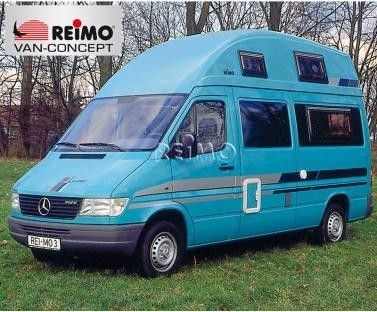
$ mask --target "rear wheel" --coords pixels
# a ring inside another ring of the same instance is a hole
[[[169,275],[175,272],[181,266],[184,250],[184,244],[182,234],[174,224],[166,221],[161,221],[154,224],[147,228],[141,239],[139,246],[139,251],[135,260],[139,262],[139,267],[143,275],[147,277],[154,277],[160,275]]]
[[[346,220],[344,210],[339,204],[335,203],[331,203],[326,210],[322,221],[319,227],[316,231],[315,235],[316,237],[316,241],[320,243],[320,244],[337,242],[342,240],[345,236],[346,232]]]

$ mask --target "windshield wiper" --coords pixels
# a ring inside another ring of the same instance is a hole
[[[125,151],[122,148],[115,144],[110,143],[94,142],[92,143],[81,143],[77,145],[82,146],[97,146],[110,147],[119,151]]]
[[[59,145],[70,146],[75,148],[80,149],[80,145],[78,144],[73,143],[69,142],[59,142],[54,145]]]

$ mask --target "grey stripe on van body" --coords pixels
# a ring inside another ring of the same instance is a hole
[[[129,207],[126,209],[130,209],[147,208],[163,206],[168,206],[171,204],[171,200],[158,200],[156,201],[151,201],[135,203],[131,203]]]
[[[171,192],[171,191],[176,192],[190,191],[201,190],[206,190],[222,188],[235,187],[236,176],[232,176],[234,177],[214,178],[188,179],[177,180],[172,183],[165,183],[161,184],[145,189],[139,191],[135,193],[135,196],[139,196],[154,195]]]
[[[295,192],[319,190],[333,188],[367,185],[367,182],[351,182],[349,183],[340,183],[307,187],[288,188],[275,190],[263,190],[262,193],[263,196],[278,194],[289,194]],[[232,199],[239,199],[243,197],[243,192],[237,193],[224,194],[212,195],[207,195],[196,197],[186,197],[182,198],[174,199],[175,202],[183,204],[203,202],[212,201],[227,200]],[[170,199],[169,201],[154,201],[138,203],[132,203],[128,209],[148,208],[153,207],[157,207],[163,205],[167,205],[171,203]]]
[[[250,178],[259,178],[263,185],[270,185],[283,183],[302,182],[322,180],[342,178],[359,177],[366,176],[367,172],[367,168],[348,168],[344,169],[322,170],[308,171],[306,180],[301,179],[299,172],[278,173],[272,174],[237,176],[218,178],[210,178],[190,179],[176,180],[173,184],[170,182],[161,184],[145,189],[139,191],[134,194],[136,196],[156,195],[171,192],[177,192],[192,191],[216,189],[236,187],[241,187],[244,180]]]
[[[257,178],[261,179],[262,183],[265,184],[278,183],[282,175],[283,174],[267,174],[263,175],[237,176],[226,177],[220,178],[211,178],[189,179],[178,180],[174,181],[172,188],[170,183],[165,183],[141,190],[136,192],[134,196],[138,196],[155,195],[160,194],[167,193],[171,191],[176,192],[192,191],[203,190],[207,190],[225,188],[240,187],[245,179],[250,178]]]
[[[172,191],[172,183],[170,182],[166,182],[168,183],[159,184],[136,192],[135,195],[136,197],[139,196],[155,195],[160,194],[168,193]]]
[[[213,178],[191,179],[180,180],[174,181],[173,186],[173,192],[179,192],[199,190],[215,189],[222,188],[230,188],[235,187],[236,180],[237,176],[231,176],[233,177]]]
[[[228,194],[208,195],[207,195],[196,197],[195,197],[175,198],[174,201],[181,203],[192,203],[203,202],[221,200],[235,199],[242,198],[242,193],[230,193]]]
[[[236,199],[242,198],[242,193],[229,193],[229,194],[207,195],[196,197],[187,197],[175,199],[172,201],[179,203],[185,204],[190,203],[196,203],[201,202],[221,200]],[[171,200],[163,200],[159,201],[151,201],[147,202],[135,203],[131,204],[128,209],[133,209],[146,208],[162,206],[170,205],[171,204]]]

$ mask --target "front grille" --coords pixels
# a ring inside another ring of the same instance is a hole
[[[38,226],[21,225],[21,229],[27,233],[27,234],[32,235],[48,237],[58,237],[61,235],[69,235],[71,230],[67,229],[60,229],[50,228]]]
[[[21,210],[22,214],[43,217],[49,218],[72,219],[76,216],[80,208],[82,200],[81,198],[63,197],[54,197],[52,196],[46,197],[49,201],[51,205],[50,210],[46,215],[41,215],[38,209],[39,204],[43,196],[35,195],[19,195],[20,205]]]

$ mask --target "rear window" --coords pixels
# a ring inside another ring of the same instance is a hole
[[[323,83],[328,83],[328,80],[325,66],[323,56],[314,54],[308,54],[299,52],[295,52],[295,56],[298,73],[300,81],[310,82]]]
[[[289,122],[287,106],[285,104],[276,102],[264,102],[240,100],[240,109],[242,125],[243,139],[245,147],[264,147],[268,148],[273,147],[286,147],[291,146],[291,139]]]
[[[324,107],[320,107],[304,105],[296,105],[295,108],[299,134],[300,145],[305,146],[338,145],[363,145],[363,140],[360,115],[359,109],[355,108]]]

